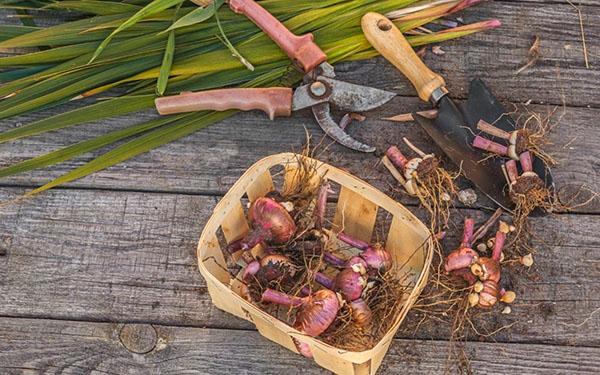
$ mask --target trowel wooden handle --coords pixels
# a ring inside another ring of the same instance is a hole
[[[222,111],[233,109],[246,111],[251,110],[261,110],[267,114],[271,120],[275,117],[281,116],[286,117],[291,116],[292,102],[292,89],[283,87],[276,87],[272,88],[242,88],[220,89],[197,92],[186,92],[178,95],[161,97],[154,100],[158,112],[162,115],[208,110]]]
[[[411,82],[416,89],[420,98],[425,101],[430,101],[432,95],[436,90],[445,92],[445,82],[443,78],[429,69],[415,52],[401,32],[391,21],[381,14],[371,12],[364,15],[361,22],[363,31],[367,39],[374,48],[404,74]]]
[[[290,31],[276,18],[256,2],[252,0],[229,0],[229,6],[234,12],[243,14],[251,20],[265,32],[289,57],[298,66],[306,73],[312,70],[327,59],[326,55],[313,40],[313,35],[310,33],[300,36],[295,35]]]

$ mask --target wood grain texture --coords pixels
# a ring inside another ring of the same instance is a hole
[[[0,374],[44,373],[221,374],[307,373],[321,374],[325,371],[261,337],[250,324],[220,311],[213,306],[197,268],[195,252],[198,235],[219,198],[253,162],[270,154],[299,149],[304,141],[305,127],[317,143],[323,135],[308,110],[273,123],[260,113],[243,113],[200,132],[68,185],[69,190],[57,190],[18,204],[0,206]],[[459,14],[467,23],[494,17],[502,20],[503,28],[442,44],[445,56],[426,55],[425,63],[445,78],[454,98],[465,99],[471,78],[482,77],[504,103],[533,101],[532,110],[544,112],[564,103],[566,113],[552,135],[550,149],[562,163],[554,169],[556,183],[573,191],[581,182],[593,187],[600,186],[600,139],[596,133],[600,109],[598,57],[600,53],[600,4],[595,0],[580,0],[591,69],[584,67],[578,16],[566,1],[488,1]],[[500,343],[469,342],[469,352],[475,372],[496,373],[549,373],[589,374],[599,372],[600,244],[598,236],[600,205],[599,201],[576,214],[531,219],[544,246],[535,257],[536,269],[519,278],[505,277],[504,282],[518,293],[512,315],[498,315],[494,324],[517,324],[492,338]],[[412,85],[381,57],[367,61],[340,64],[335,68],[340,79],[394,91],[401,95],[385,106],[368,114],[368,122],[350,125],[350,132],[357,138],[383,150],[407,136],[420,148],[439,153],[419,127],[412,123],[396,124],[377,119],[428,107],[417,99]],[[439,324],[428,324],[415,334],[408,328],[398,333],[380,373],[443,373],[449,329]],[[152,110],[0,145],[0,167],[157,116]],[[325,140],[317,154],[318,158],[345,169],[389,193],[394,190],[393,178],[378,163],[378,157],[351,152]],[[14,198],[24,191],[10,186],[36,186],[90,160],[101,151],[54,167],[0,180],[0,202]],[[1,122],[1,131],[80,106],[85,100]],[[534,35],[540,35],[542,58],[532,67],[517,76],[513,73],[525,63]],[[464,215],[473,215],[480,223],[484,219],[482,211],[462,209],[452,217],[456,233]],[[0,23],[18,23],[0,10]],[[418,315],[410,313],[405,328],[416,325]],[[53,16],[37,22],[43,27],[58,22]],[[451,233],[445,241],[451,247],[458,239]],[[401,202],[415,202],[399,195]]]
[[[270,154],[300,149],[305,138],[304,125],[314,137],[313,144],[319,142],[324,135],[309,113],[300,112],[292,119],[282,119],[276,123],[255,114],[240,114],[192,135],[67,185],[74,187],[181,192],[199,194],[225,193],[243,172],[256,161]],[[557,186],[586,184],[591,187],[600,185],[600,139],[597,135],[596,123],[600,109],[567,108],[558,126],[552,131],[548,148],[561,163],[553,169]],[[440,150],[432,144],[423,130],[416,123],[393,123],[377,119],[418,108],[425,108],[415,98],[396,98],[383,110],[370,113],[367,122],[350,125],[350,133],[383,151],[392,144],[401,145],[401,137],[407,137],[414,143],[425,150],[441,154]],[[60,131],[0,145],[0,166],[6,166],[50,151],[151,117],[151,113],[143,113]],[[379,157],[350,151],[338,145],[331,145],[327,137],[317,151],[317,158],[347,170],[388,193],[394,180],[383,166],[378,166]],[[0,180],[3,185],[15,185],[36,186],[87,162],[101,153],[97,152],[45,169],[26,173]],[[553,110],[554,106],[534,106],[531,110],[543,113]],[[600,212],[600,204],[585,208],[586,212]],[[18,126],[17,122],[6,121],[1,127]],[[403,202],[411,202],[405,197],[400,197]],[[563,113],[559,108],[556,118]]]
[[[523,102],[529,99],[545,103],[561,103],[562,94],[568,106],[560,126],[555,129],[549,149],[563,163],[554,170],[558,185],[575,185],[583,183],[593,186],[600,185],[600,163],[596,150],[600,149],[600,140],[597,136],[596,125],[600,110],[584,107],[588,105],[599,107],[597,91],[598,69],[582,69],[578,22],[569,5],[510,2],[484,2],[463,14],[466,22],[496,16],[504,22],[503,28],[471,36],[444,44],[445,56],[428,55],[425,60],[430,67],[444,75],[455,98],[464,97],[470,78],[483,77],[502,101]],[[304,125],[317,143],[324,136],[308,111],[299,111],[291,118],[272,122],[260,113],[241,114],[190,136],[68,185],[77,187],[223,194],[252,163],[268,154],[299,149],[305,138]],[[342,64],[336,68],[339,78],[352,82],[385,88],[412,97],[400,96],[376,111],[369,112],[367,122],[350,125],[350,134],[383,150],[391,144],[398,144],[405,135],[417,144],[440,154],[420,128],[413,123],[401,124],[385,122],[378,118],[428,107],[417,99],[411,85],[388,63],[380,58],[362,62]],[[155,117],[154,110],[59,131],[0,145],[0,168],[76,142]],[[375,167],[378,161],[377,157],[349,151],[331,144],[319,157],[325,161],[344,168],[386,191],[392,181],[388,173]],[[99,151],[53,167],[0,180],[1,185],[37,186],[78,166],[107,150]],[[587,24],[588,45],[593,66],[600,41],[600,7],[584,7]],[[537,65],[516,77],[513,73],[524,61],[534,34],[540,34],[543,58]],[[83,103],[70,103],[57,108],[3,121],[0,132],[59,112],[78,107]],[[555,105],[537,105],[532,110],[545,112]],[[584,211],[600,212],[599,204]],[[325,139],[322,146],[330,145],[330,139]]]
[[[328,373],[308,360],[260,337],[257,332],[251,332],[184,327],[153,326],[157,336],[157,343],[150,352],[143,354],[132,353],[123,346],[119,339],[119,333],[123,326],[119,324],[4,318],[0,318],[0,371],[11,373],[23,372],[84,374],[89,373],[126,374],[274,374],[278,373],[295,374],[324,374]],[[520,373],[525,374],[591,374],[596,373],[600,363],[600,348],[572,347],[563,347],[529,344],[469,343],[469,349],[474,373],[484,372],[490,374]],[[444,373],[447,347],[447,342],[396,339],[392,344],[379,373],[383,374],[402,373]]]
[[[146,193],[79,190],[56,190],[45,196],[3,208],[0,214],[1,246],[7,255],[0,256],[0,316],[37,317],[115,322],[128,322],[202,326],[225,328],[250,329],[251,325],[218,310],[211,303],[204,281],[197,270],[195,250],[200,231],[216,203],[216,197]],[[520,321],[508,334],[502,333],[495,339],[523,342],[600,346],[596,332],[600,329],[600,319],[590,319],[586,328],[575,327],[600,306],[600,300],[596,297],[600,292],[600,243],[596,231],[600,224],[600,216],[586,215],[561,215],[533,220],[537,231],[549,244],[535,259],[540,278],[523,277],[509,287],[516,289],[519,297],[510,316],[500,316],[499,324]],[[434,326],[417,332],[417,338],[445,338],[448,333],[446,328]],[[481,223],[485,218],[480,211],[460,210],[452,220],[459,227],[464,214],[472,215]],[[0,197],[14,196],[18,192],[13,189],[2,189]],[[451,234],[446,241],[451,248],[458,240]],[[413,337],[413,331],[406,330],[402,337]]]

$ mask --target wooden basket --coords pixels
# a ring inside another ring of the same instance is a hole
[[[201,235],[198,247],[198,257],[199,269],[206,281],[211,298],[216,307],[253,323],[261,335],[297,353],[293,338],[308,344],[314,356],[314,361],[322,367],[338,374],[375,374],[382,361],[399,326],[426,283],[432,255],[432,242],[428,229],[406,208],[378,190],[359,179],[339,169],[312,159],[306,159],[315,164],[320,175],[325,176],[333,184],[339,184],[339,197],[333,220],[333,229],[343,223],[345,232],[363,241],[371,241],[375,226],[387,216],[390,222],[385,247],[393,256],[397,272],[410,275],[408,280],[411,286],[405,296],[405,302],[389,332],[371,349],[360,352],[353,352],[336,348],[315,338],[307,337],[284,322],[268,314],[239,296],[232,287],[234,280],[228,272],[222,249],[226,244],[243,236],[249,229],[245,213],[246,204],[274,189],[274,180],[282,174],[286,187],[295,178],[301,156],[293,153],[283,153],[264,158],[249,168],[216,206]]]

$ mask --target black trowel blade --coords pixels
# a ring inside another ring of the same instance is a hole
[[[508,209],[512,205],[504,190],[505,180],[501,169],[496,166],[493,160],[471,146],[474,135],[461,112],[448,96],[444,96],[438,104],[438,115],[436,119],[431,120],[414,113],[413,117],[424,129],[434,141],[456,165],[460,167],[464,175],[470,180],[484,193],[504,209]]]
[[[476,135],[482,132],[477,129],[477,124],[481,118],[488,123],[492,123],[497,127],[509,132],[516,129],[516,124],[502,104],[501,105],[485,83],[480,79],[473,79],[470,84],[468,101],[460,107],[468,125]],[[542,160],[538,158],[533,158],[533,169],[545,182],[547,187],[554,189],[553,181],[550,170],[546,167]],[[502,144],[506,144],[504,140],[495,138],[486,134],[485,137]],[[498,169],[505,160],[501,158],[496,158],[494,162]]]

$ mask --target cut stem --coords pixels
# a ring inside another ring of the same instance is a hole
[[[325,214],[328,194],[330,191],[330,185],[327,181],[320,186],[318,193],[315,211],[315,226],[317,229],[321,229],[323,225],[324,221]]]
[[[326,251],[324,252],[323,253],[323,260],[327,263],[336,267],[343,267],[346,265],[346,261],[330,252]]]
[[[408,162],[408,160],[396,146],[390,146],[386,152],[386,155],[388,158],[393,164],[395,166],[399,168],[403,171],[405,167],[405,166]]]
[[[477,129],[478,129],[490,135],[504,139],[508,140],[510,137],[510,133],[503,130],[483,120],[480,120],[477,125]]]
[[[472,144],[474,147],[503,156],[506,156],[508,152],[508,148],[505,146],[482,137],[478,135],[474,139]]]
[[[532,160],[532,159],[531,155],[529,151],[525,151],[519,155],[520,164],[523,171],[524,172],[528,172],[533,171]]]
[[[427,156],[425,155],[427,154],[418,148],[407,139],[408,138],[403,137],[403,142],[404,140],[405,144],[421,157]]]
[[[363,251],[367,250],[370,246],[368,243],[358,239],[356,239],[347,234],[343,232],[339,232],[338,235],[338,239],[342,241],[351,246]]]
[[[290,307],[297,307],[301,306],[304,302],[304,298],[300,297],[292,296],[286,294],[269,288],[267,288],[263,293],[261,298],[261,302],[274,303]]]
[[[496,261],[499,262],[501,258],[501,253],[506,239],[506,235],[505,233],[501,231],[497,231],[495,237],[494,247],[493,249],[492,256],[491,258]]]
[[[406,181],[403,175],[402,174],[396,167],[388,157],[388,156],[384,155],[382,158],[382,162],[392,175],[402,186],[406,186]]]
[[[515,160],[510,160],[505,163],[506,172],[508,177],[511,184],[516,182],[517,179],[519,175],[518,172],[517,165]]]
[[[320,272],[314,272],[314,275],[315,281],[322,285],[326,288],[332,290],[333,290],[334,286],[334,279],[331,278],[324,274]]]
[[[471,218],[465,218],[464,222],[464,226],[463,235],[461,243],[461,247],[471,247],[471,244],[473,240],[474,224],[474,220]]]

